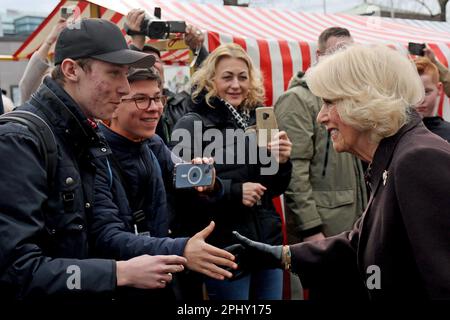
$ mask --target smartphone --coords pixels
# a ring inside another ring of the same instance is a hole
[[[73,13],[73,8],[69,7],[61,7],[60,13],[61,17],[62,18],[66,19],[70,17]]]
[[[258,140],[258,146],[262,147],[267,146],[268,143],[272,141],[274,137],[278,132],[278,126],[273,107],[260,107],[255,109],[256,115],[256,128]]]
[[[173,182],[176,189],[188,188],[204,186],[211,186],[213,183],[213,172],[214,168],[212,164],[198,164],[184,163],[180,163],[175,165]]]
[[[423,43],[417,43],[409,42],[408,45],[408,50],[410,54],[418,56],[424,56],[424,50],[426,47],[427,46]]]

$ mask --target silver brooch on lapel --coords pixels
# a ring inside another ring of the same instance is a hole
[[[388,176],[388,171],[386,170],[385,169],[382,175],[383,181],[383,186],[387,185],[386,184],[386,183]]]

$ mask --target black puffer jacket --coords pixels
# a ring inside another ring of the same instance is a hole
[[[27,127],[14,123],[8,123],[0,126],[0,285],[0,296],[7,299],[19,299],[63,296],[74,301],[81,296],[87,298],[90,293],[112,292],[116,285],[116,266],[113,260],[88,259],[88,240],[87,215],[92,208],[94,192],[95,161],[109,153],[109,149],[99,138],[87,119],[81,112],[76,104],[59,85],[47,77],[35,95],[41,106],[32,101],[27,102],[21,109],[36,113],[48,123],[56,138],[58,145],[58,160],[54,185],[49,191],[46,168],[43,157],[39,152],[39,141]],[[80,269],[81,289],[68,289],[67,282],[74,265]]]
[[[271,244],[281,244],[282,240],[281,225],[281,218],[274,208],[272,198],[283,193],[289,183],[292,166],[290,162],[280,165],[276,175],[261,175],[262,164],[258,155],[257,161],[251,161],[251,155],[260,154],[256,152],[251,153],[251,150],[257,150],[255,135],[250,133],[245,140],[236,142],[232,139],[226,139],[227,129],[230,134],[239,128],[229,110],[217,98],[212,101],[214,108],[209,107],[203,98],[192,106],[193,113],[189,113],[180,119],[174,129],[175,136],[189,134],[190,139],[182,139],[178,145],[178,139],[171,144],[176,155],[181,150],[188,153],[187,157],[200,156],[193,151],[197,144],[199,151],[204,151],[211,142],[201,136],[207,131],[211,133],[219,133],[219,138],[215,141],[217,148],[215,154],[217,176],[221,178],[225,194],[223,200],[215,204],[204,213],[194,212],[177,217],[184,230],[192,232],[200,229],[212,218],[216,223],[216,228],[210,238],[211,243],[223,247],[235,242],[232,236],[232,231],[236,230],[252,239]],[[256,205],[252,208],[242,205],[242,185],[246,182],[262,183],[267,189],[261,200],[261,205]],[[255,113],[251,112],[250,125],[255,124]],[[223,160],[232,157],[233,161],[220,161],[220,155],[223,151]],[[198,132],[198,126],[201,122],[202,129]],[[182,128],[188,131],[177,131]],[[237,162],[239,157],[243,161]]]

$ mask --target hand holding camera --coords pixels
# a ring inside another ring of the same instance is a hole
[[[70,7],[61,7],[60,11],[60,15],[62,19],[67,19],[72,15],[74,14],[74,8]]]
[[[160,19],[161,15],[160,8],[155,8],[154,16],[152,17],[146,15],[145,11],[140,9],[134,9],[130,11],[127,15],[127,20],[125,25],[125,29],[128,35],[142,35],[147,36],[152,39],[165,39],[169,38],[170,34],[179,33],[186,33],[186,23],[183,21],[165,21]]]
[[[203,44],[205,38],[203,32],[198,28],[192,25],[188,25],[186,28],[185,42],[193,52],[197,52],[201,47]]]
[[[176,164],[174,172],[174,185],[176,189],[191,188],[195,188],[199,192],[206,192],[214,190],[215,180],[215,170],[213,164],[214,160],[211,158],[196,158],[192,160],[192,163],[182,163]]]
[[[408,50],[410,54],[418,56],[424,56],[425,52],[424,51],[426,47],[427,46],[423,43],[417,43],[409,42],[408,45]]]

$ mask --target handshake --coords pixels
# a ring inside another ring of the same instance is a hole
[[[289,246],[277,245],[278,246],[269,245],[264,243],[253,241],[241,235],[237,231],[233,231],[233,235],[239,243],[223,248],[235,256],[235,263],[238,264],[238,269],[228,269],[233,275],[233,279],[237,279],[242,277],[252,270],[280,268],[290,271],[291,259]]]

